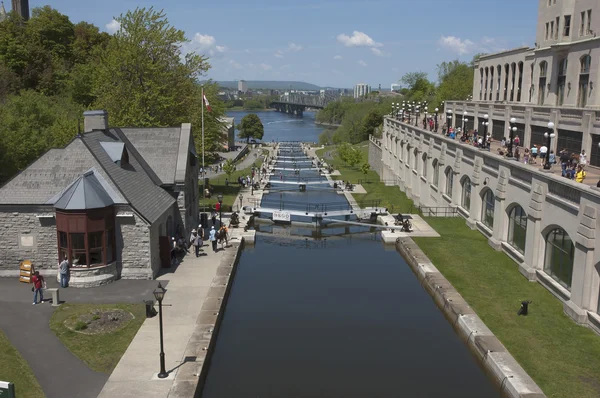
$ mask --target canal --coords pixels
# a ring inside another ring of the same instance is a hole
[[[256,243],[253,248],[246,248],[241,256],[222,320],[202,393],[202,397],[346,397],[495,397],[500,395],[418,280],[404,260],[393,247],[385,248],[377,233],[368,227],[326,227],[318,231],[306,226],[258,225]],[[319,186],[305,192],[283,192],[293,197],[295,204],[320,200],[344,202],[344,196]],[[318,170],[306,170],[311,164],[297,163],[306,177],[318,178]],[[269,195],[282,196],[276,183],[282,177],[273,174],[273,190],[262,200],[271,200]],[[297,174],[287,172],[287,179]]]

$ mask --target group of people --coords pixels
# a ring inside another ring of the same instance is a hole
[[[193,229],[188,240],[180,236],[172,237],[171,260],[173,266],[177,265],[183,256],[190,253],[190,249],[192,248],[196,257],[200,257],[206,236],[202,224],[199,224],[197,229]],[[215,228],[217,224],[217,216],[216,212],[213,212],[211,217],[212,225],[208,233],[208,239],[211,243],[213,252],[217,252],[219,243],[222,251],[226,246],[227,248],[229,237],[229,228],[224,224],[220,225],[218,229]]]

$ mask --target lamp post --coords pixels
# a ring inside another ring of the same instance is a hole
[[[435,108],[435,123],[434,127],[436,134],[438,130],[438,116],[439,108]]]
[[[243,194],[241,194],[239,195],[240,205],[240,211],[242,210],[243,196]]]
[[[446,125],[447,123],[447,129],[446,134],[449,135],[451,126],[452,118],[453,118],[452,113],[453,113],[451,109],[447,110],[447,120]]]
[[[467,116],[468,114],[466,110],[463,114],[462,123],[462,129],[464,135],[465,133],[465,123],[467,120]]]
[[[512,117],[510,120],[509,138],[507,156],[508,158],[512,158],[514,156],[513,153],[513,137],[517,130],[516,123],[516,118]]]
[[[484,137],[482,141],[482,148],[484,148],[485,150],[487,143],[488,129],[489,121],[488,123],[489,116],[488,114],[484,114],[483,119],[484,117],[484,123],[483,121],[484,129]]]
[[[407,111],[408,121],[407,121],[410,125],[411,109],[411,105],[409,104],[407,105],[408,109]]]
[[[163,327],[162,306],[162,302],[166,291],[159,281],[158,287],[153,292],[155,298],[159,304],[159,316],[160,338],[160,371],[157,376],[162,379],[168,377],[168,373],[166,372],[165,365],[164,343],[163,336]]]
[[[223,196],[222,194],[218,194],[217,199],[218,197],[219,209],[219,216],[220,228],[222,225],[222,206]]]
[[[425,116],[425,118],[424,127],[422,128],[426,129],[427,125],[426,127],[427,119],[428,108],[429,107],[425,106],[424,110]]]
[[[543,168],[548,171],[551,167],[549,156],[550,152],[551,143],[551,139],[555,137],[554,128],[554,124],[553,122],[549,122],[547,126],[548,126],[549,131],[545,133],[544,132],[544,137],[546,137],[547,141],[547,145],[546,145],[548,149],[545,158],[545,162]]]
[[[416,108],[415,127],[416,125],[418,128],[418,122],[420,115],[420,105],[417,105]]]

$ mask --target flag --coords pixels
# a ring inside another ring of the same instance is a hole
[[[204,97],[204,102],[209,113],[210,111],[211,113],[211,108],[208,100],[205,94]]]

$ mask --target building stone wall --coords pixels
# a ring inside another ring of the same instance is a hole
[[[136,213],[130,210],[126,215],[122,212],[118,213],[115,226],[116,230],[117,263],[119,268],[120,277],[126,279],[150,279],[153,277],[151,261],[150,230],[150,225]]]
[[[377,163],[377,148],[381,147],[381,178],[387,182],[395,180],[408,197],[427,211],[426,207],[454,207],[471,228],[477,229],[487,237],[491,246],[504,252],[518,264],[519,271],[528,279],[538,281],[564,302],[565,312],[579,323],[587,325],[600,332],[600,254],[593,249],[600,243],[600,235],[594,233],[600,226],[597,210],[600,204],[600,190],[541,171],[535,167],[501,157],[495,154],[462,144],[437,134],[386,117],[381,145],[371,137],[369,163]],[[567,289],[554,280],[545,270],[546,238],[549,231],[558,227],[563,228],[575,247],[571,288]],[[527,216],[525,249],[522,253],[514,247],[509,238],[509,213],[517,205],[522,207]],[[494,194],[494,220],[492,229],[482,222],[485,205],[482,200],[489,190]],[[465,188],[468,180],[471,187],[470,202],[467,206]]]
[[[35,268],[43,274],[50,273],[58,267],[58,255],[56,226],[53,209],[50,217],[38,219],[37,214],[48,214],[48,209],[40,209],[16,208],[0,211],[0,276],[18,276],[20,262],[26,260],[31,261]]]
[[[381,147],[377,143],[378,141],[374,138],[370,143],[369,147],[368,160],[370,166],[372,170],[376,171],[377,173],[381,175],[382,167],[381,159],[382,155]]]

